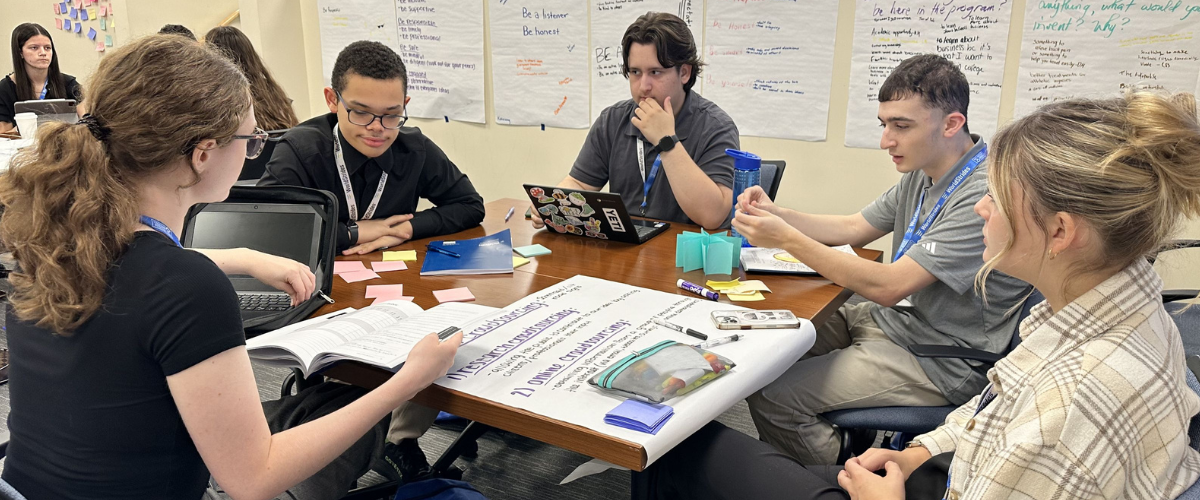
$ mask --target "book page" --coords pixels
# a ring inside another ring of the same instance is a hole
[[[311,324],[303,323],[269,333],[246,342],[252,357],[280,359],[279,352],[273,352],[272,348],[282,349],[292,353],[301,366],[308,367],[319,354],[337,347],[393,324],[422,311],[420,307],[410,302],[402,301],[390,301],[342,314],[329,315],[328,319]]]
[[[482,316],[498,309],[477,304],[457,303],[445,303],[380,329],[375,332],[331,349],[322,355],[319,364],[324,364],[341,359],[351,359],[387,368],[395,368],[404,362],[413,345],[429,333],[437,333],[451,326],[457,326],[461,328]]]

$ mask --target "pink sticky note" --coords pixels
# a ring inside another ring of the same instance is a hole
[[[367,270],[363,262],[359,261],[335,261],[334,266],[334,274],[340,274],[349,272],[362,271]]]
[[[381,297],[377,298],[373,301],[371,305],[375,305],[377,303],[383,302],[391,300],[404,300],[409,302],[413,301],[414,297],[408,296],[390,296],[386,297]]]
[[[56,24],[56,29],[62,30],[62,19],[55,18]]]
[[[388,262],[371,262],[371,268],[376,272],[400,271],[407,270],[407,265],[402,261],[392,261]]]
[[[340,277],[348,283],[352,283],[362,281],[378,278],[380,276],[371,270],[363,269],[365,270],[342,273],[338,274]]]
[[[103,42],[97,42],[96,47],[96,51],[99,52],[104,52],[105,50],[105,46]]]
[[[372,298],[381,297],[387,295],[402,295],[403,291],[403,284],[397,284],[395,285],[374,285],[366,287],[365,298]]]
[[[474,296],[467,287],[461,287],[452,289],[434,291],[433,293],[440,303],[449,302],[466,302],[475,300]]]
[[[107,7],[103,5],[99,6],[99,16],[102,17],[106,16],[107,11]]]
[[[53,4],[54,13],[57,15],[61,14],[60,6],[58,3],[54,3],[56,4]],[[62,22],[58,23],[61,24],[61,23]]]

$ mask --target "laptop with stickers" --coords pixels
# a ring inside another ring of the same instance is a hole
[[[559,233],[638,244],[646,241],[670,227],[670,222],[636,219],[630,218],[620,194],[571,189],[558,187],[523,184],[524,188],[534,207],[549,229]]]

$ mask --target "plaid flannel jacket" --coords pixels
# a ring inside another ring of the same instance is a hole
[[[976,414],[981,395],[956,409],[938,429],[914,439],[934,454],[955,451],[946,498],[953,500],[1002,498],[1081,499],[1104,498],[1173,499],[1200,478],[1200,454],[1188,446],[1187,428],[1191,417],[1200,411],[1200,398],[1186,386],[1184,353],[1177,328],[1161,302],[1162,282],[1150,265],[1141,259],[1055,313],[1046,302],[1036,305],[1020,326],[1021,344],[986,374],[997,397]]]

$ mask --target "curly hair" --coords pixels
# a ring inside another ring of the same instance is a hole
[[[400,79],[403,85],[406,96],[408,79],[406,68],[399,55],[387,46],[379,42],[371,41],[356,41],[346,46],[339,54],[334,65],[331,78],[331,84],[333,89],[338,92],[344,91],[346,84],[345,76],[348,72],[374,79],[381,80]]]

